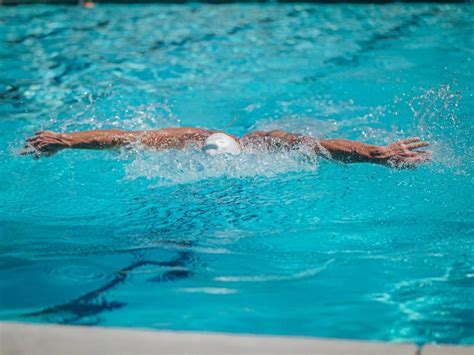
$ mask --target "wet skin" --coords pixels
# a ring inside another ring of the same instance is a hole
[[[361,142],[342,139],[316,139],[312,137],[276,130],[267,132],[263,131],[253,131],[241,138],[228,134],[239,143],[243,151],[301,151],[345,163],[371,163],[383,165],[395,168],[412,168],[431,159],[431,151],[417,150],[430,144],[417,137],[413,137],[400,140],[386,146],[379,146],[367,144]],[[109,149],[136,145],[145,148],[160,150],[193,148],[198,149],[202,148],[206,139],[212,134],[221,131],[187,127],[140,131],[128,131],[115,129],[109,130],[97,130],[63,133],[48,131],[37,132],[34,136],[27,139],[21,154],[25,155],[32,154],[34,159],[52,155],[63,149]]]

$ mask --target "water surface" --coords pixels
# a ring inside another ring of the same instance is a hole
[[[241,5],[191,5],[100,5],[91,10],[56,6],[22,6],[0,10],[0,318],[6,320],[168,329],[297,335],[425,342],[474,343],[472,131],[473,115],[473,29],[474,9],[472,5]],[[317,159],[309,163],[290,155],[245,154],[235,158],[209,158],[199,152],[63,151],[53,157],[36,161],[17,155],[25,137],[42,128],[63,131],[104,128],[147,129],[174,126],[194,126],[224,129],[238,136],[254,129],[283,129],[318,137],[343,137],[382,145],[406,136],[419,136],[432,142],[435,161],[416,170],[400,171],[365,164],[348,166]]]

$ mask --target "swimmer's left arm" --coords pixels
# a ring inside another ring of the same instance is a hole
[[[367,144],[360,142],[342,139],[322,140],[313,143],[316,152],[320,155],[329,155],[329,158],[346,163],[370,163],[377,164],[399,169],[404,168],[412,168],[431,159],[431,151],[416,150],[428,146],[429,142],[422,141],[417,137],[412,137],[397,141],[386,146],[379,146]]]
[[[395,168],[412,168],[422,163],[429,161],[431,157],[431,151],[418,151],[417,149],[428,146],[428,142],[421,141],[418,137],[404,139],[385,146],[379,146],[367,144],[361,142],[342,139],[319,140],[315,138],[278,130],[267,132],[253,132],[243,138],[253,141],[258,144],[264,144],[267,148],[274,149],[285,149],[289,150],[304,146],[308,147],[311,151],[320,156],[345,163],[369,163],[378,164]]]

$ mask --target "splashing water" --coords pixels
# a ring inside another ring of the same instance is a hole
[[[426,134],[433,134],[432,131],[440,129],[443,130],[455,129],[459,127],[460,123],[458,118],[457,113],[462,96],[459,91],[453,91],[449,84],[445,84],[435,88],[425,89],[422,95],[413,97],[409,102],[409,106],[415,118],[416,118],[418,127]]]
[[[421,95],[413,97],[408,103],[413,114],[417,129],[423,137],[431,142],[431,148],[434,152],[435,159],[444,165],[459,168],[464,165],[472,163],[470,151],[472,147],[470,140],[466,139],[466,131],[458,117],[459,106],[462,98],[460,91],[454,91],[450,85],[446,84],[438,87],[425,90]],[[457,169],[458,173],[465,172],[466,170]]]
[[[218,177],[233,178],[251,177],[260,176],[269,178],[281,173],[303,171],[316,171],[318,165],[315,159],[309,161],[301,159],[301,154],[293,153],[285,153],[275,154],[263,152],[253,153],[243,153],[237,156],[224,155],[211,157],[201,151],[186,151],[154,152],[139,151],[135,156],[130,164],[125,167],[126,178],[133,179],[144,177],[148,179],[156,178],[159,185],[183,183]]]
[[[315,5],[311,4],[145,5],[124,6],[102,4],[89,11],[73,7],[29,6],[2,9],[0,28],[0,262],[0,318],[10,320],[166,329],[276,334],[418,342],[473,343],[473,240],[472,125],[473,99],[472,34],[474,11],[472,4]],[[434,161],[415,170],[397,171],[369,164],[342,165],[323,159],[305,160],[298,154],[245,153],[238,156],[210,157],[199,151],[105,151],[65,150],[47,159],[32,160],[15,153],[27,137],[40,128],[62,131],[105,128],[150,129],[175,126],[193,126],[222,129],[240,137],[252,130],[282,129],[319,138],[348,138],[381,145],[412,135],[432,142]]]

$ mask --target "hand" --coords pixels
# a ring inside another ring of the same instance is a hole
[[[40,157],[50,156],[56,153],[60,150],[69,146],[66,139],[65,134],[62,134],[50,131],[39,131],[41,132],[36,132],[34,136],[27,139],[26,142],[27,142],[20,153],[20,154],[25,155],[33,154],[33,158],[37,159]]]
[[[431,160],[432,151],[416,151],[416,149],[428,146],[429,142],[422,141],[417,137],[413,137],[411,138],[407,138],[393,143],[385,147],[381,147],[376,156],[376,159],[380,159],[381,163],[397,169],[414,168],[420,164]]]

